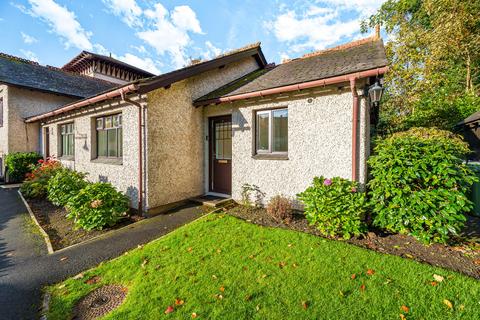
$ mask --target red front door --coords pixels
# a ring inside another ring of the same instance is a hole
[[[209,170],[210,174],[209,181],[209,191],[226,194],[231,194],[232,166],[231,162],[232,156],[232,128],[231,115],[226,116],[216,117],[209,119]]]

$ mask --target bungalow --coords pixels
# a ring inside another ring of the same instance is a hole
[[[99,93],[136,79],[154,76],[152,74],[111,58],[84,51],[61,69],[49,66],[42,66],[35,62],[6,54],[0,53],[0,179],[4,174],[3,158],[7,153],[37,151],[49,156],[49,146],[42,144],[39,123],[25,123],[23,119],[39,114],[51,111],[64,105]]]
[[[241,200],[243,184],[255,184],[265,195],[265,201],[278,194],[293,197],[307,187],[315,176],[339,176],[365,183],[367,171],[366,162],[370,147],[370,105],[366,89],[381,78],[387,70],[387,61],[382,40],[376,36],[326,50],[312,53],[276,66],[267,64],[259,43],[158,76],[133,81],[115,88],[26,119],[27,124],[39,123],[42,128],[42,143],[66,165],[88,174],[89,179],[96,181],[108,181],[129,195],[132,207],[148,214],[158,213],[187,199],[206,194],[211,194]],[[73,148],[69,147],[68,141],[74,141]]]

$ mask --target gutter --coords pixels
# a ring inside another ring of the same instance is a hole
[[[79,101],[61,108],[52,111],[36,116],[26,119],[25,122],[28,123],[35,122],[41,120],[69,111],[75,110],[82,107],[98,102],[109,99],[121,96],[125,94],[130,93],[138,89],[138,84],[131,84],[112,91]]]
[[[229,96],[194,102],[195,107],[210,105],[208,104],[218,104],[226,102],[231,102],[258,97],[264,97],[270,95],[301,90],[306,89],[340,83],[344,82],[348,82],[352,79],[359,79],[374,76],[378,76],[387,72],[389,68],[388,66],[384,66],[384,67],[338,76],[291,85],[257,91]]]

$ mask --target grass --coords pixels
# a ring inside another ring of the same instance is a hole
[[[338,241],[333,241],[298,232],[261,227],[226,215],[208,215],[157,240],[86,272],[81,279],[68,279],[63,283],[46,288],[52,293],[52,297],[48,319],[64,319],[72,310],[76,301],[100,285],[118,283],[128,287],[127,299],[121,307],[107,315],[104,319],[190,319],[193,312],[200,319],[399,319],[401,313],[408,319],[480,319],[480,282],[460,274],[398,257],[381,254]],[[92,276],[100,276],[100,283],[88,285],[85,281]],[[434,274],[444,277],[443,281],[432,284]],[[168,306],[175,306],[175,311],[169,314],[164,313]],[[176,298],[184,301],[183,305],[175,305]]]

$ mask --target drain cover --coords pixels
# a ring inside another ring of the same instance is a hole
[[[126,297],[127,289],[119,285],[106,285],[93,291],[81,299],[75,306],[74,319],[79,320],[88,320],[97,318],[105,315],[120,306]]]

